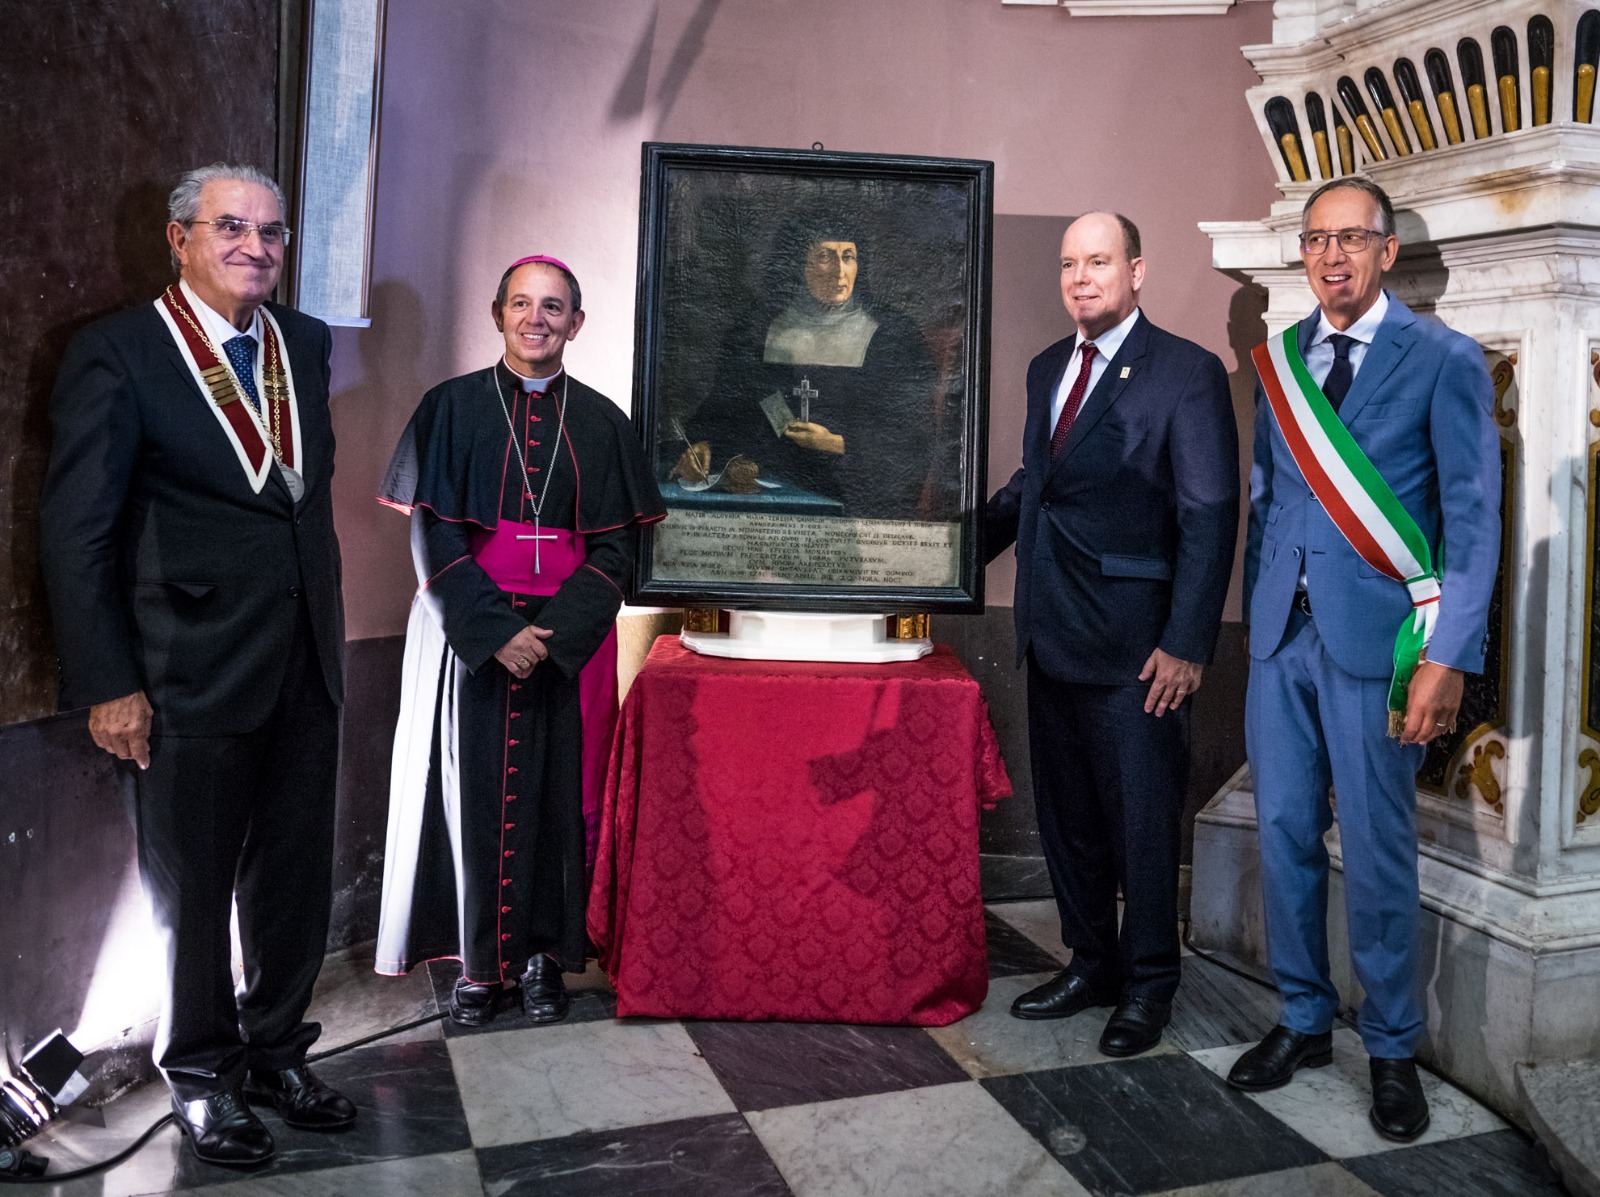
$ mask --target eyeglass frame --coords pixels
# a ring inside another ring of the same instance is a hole
[[[1345,253],[1361,253],[1371,247],[1374,237],[1381,243],[1395,234],[1382,232],[1384,231],[1355,226],[1334,230],[1313,229],[1301,232],[1298,239],[1300,252],[1308,256],[1319,257],[1324,255],[1333,241],[1337,240]],[[1343,239],[1345,235],[1359,233],[1363,235],[1363,244],[1357,248],[1345,245]],[[1319,234],[1326,239],[1321,249],[1312,249],[1305,243],[1308,237]]]
[[[189,228],[195,225],[207,225],[216,227],[219,235],[229,239],[243,240],[252,232],[256,233],[264,245],[275,245],[286,248],[292,238],[293,230],[278,222],[269,222],[263,224],[226,216],[208,220],[193,220],[186,223]],[[279,238],[274,239],[264,235],[270,230],[277,233]],[[230,233],[225,226],[238,226],[238,233]]]

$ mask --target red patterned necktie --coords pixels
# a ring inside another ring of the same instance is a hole
[[[1058,419],[1051,441],[1051,453],[1053,458],[1059,455],[1082,404],[1088,384],[1096,348],[1093,342],[1085,342],[1082,346],[1081,365],[1079,374],[1074,382]]]

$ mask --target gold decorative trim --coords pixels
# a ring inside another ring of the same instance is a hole
[[[888,617],[887,637],[893,639],[928,639],[931,635],[931,615],[924,613],[908,615],[892,615]]]
[[[1490,372],[1495,394],[1494,417],[1498,425],[1503,428],[1509,428],[1515,424],[1517,416],[1517,409],[1505,407],[1505,397],[1516,383],[1517,352],[1513,352],[1505,355],[1502,361],[1496,363]]]
[[[1484,713],[1485,719],[1459,741],[1445,763],[1442,775],[1433,773],[1428,780],[1418,777],[1418,790],[1443,798],[1467,799],[1472,785],[1468,779],[1475,769],[1483,768],[1476,753],[1470,756],[1476,739],[1490,731],[1504,734],[1511,684],[1513,564],[1512,553],[1518,482],[1518,440],[1515,428],[1515,409],[1508,409],[1509,419],[1500,419],[1501,401],[1515,383],[1517,354],[1480,346],[1494,380],[1502,478],[1500,563],[1498,578],[1502,586],[1499,626],[1500,659],[1498,674],[1498,700],[1493,710]],[[1503,809],[1481,788],[1487,805],[1503,814]],[[1508,365],[1514,377],[1503,383],[1500,376]]]
[[[693,607],[683,609],[683,630],[691,633],[706,634],[714,634],[719,631],[720,609],[707,607]]]
[[[1597,471],[1600,467],[1600,439],[1590,445],[1586,457],[1588,474],[1585,480],[1586,497],[1584,598],[1583,605],[1583,647],[1580,692],[1580,710],[1583,732],[1592,738],[1600,739],[1600,730],[1589,725],[1593,653],[1592,631],[1594,616],[1594,579],[1595,561],[1594,546],[1597,512],[1596,505]]]
[[[1453,788],[1456,798],[1470,801],[1471,791],[1476,790],[1484,803],[1498,814],[1504,814],[1503,792],[1500,782],[1494,771],[1494,762],[1504,760],[1506,756],[1505,745],[1498,740],[1491,739],[1473,746],[1470,762],[1460,764],[1456,770],[1456,780]],[[1469,742],[1474,738],[1491,733],[1495,730],[1488,724],[1480,724],[1468,738]],[[1464,751],[1458,759],[1465,755]]]
[[[1595,573],[1595,541],[1597,510],[1597,471],[1600,467],[1600,439],[1589,446],[1586,456],[1587,472],[1585,479],[1586,501],[1582,671],[1580,685],[1580,711],[1583,733],[1600,740],[1600,731],[1590,725],[1589,715],[1591,702]],[[1574,821],[1579,824],[1600,811],[1600,753],[1591,747],[1583,747],[1577,758],[1578,768],[1590,770],[1590,780],[1579,793]],[[1591,349],[1591,401],[1600,391],[1600,353]],[[1600,428],[1600,404],[1590,410],[1590,424]]]
[[[1600,753],[1592,748],[1586,748],[1579,754],[1578,761],[1579,769],[1590,769],[1590,779],[1580,796],[1577,807],[1576,820],[1579,824],[1600,811]]]

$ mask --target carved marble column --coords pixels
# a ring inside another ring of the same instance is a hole
[[[1283,197],[1261,221],[1206,224],[1218,270],[1266,288],[1268,331],[1277,332],[1314,306],[1295,248],[1301,205],[1323,178],[1360,169],[1386,188],[1399,210],[1400,259],[1387,284],[1405,302],[1481,342],[1495,383],[1504,477],[1504,537],[1486,674],[1470,682],[1459,731],[1430,750],[1417,784],[1431,1064],[1520,1122],[1515,1068],[1600,1053],[1600,593],[1595,573],[1600,485],[1600,127],[1591,124],[1595,58],[1600,56],[1600,5],[1494,0],[1388,0],[1329,6],[1314,0],[1278,0],[1274,44],[1244,49],[1264,81],[1247,95],[1279,175]],[[1196,827],[1193,911],[1198,943],[1264,965],[1252,786],[1245,768],[1207,806]],[[1346,1000],[1359,1000],[1345,949],[1342,884],[1337,874],[1329,907],[1337,980]],[[1341,123],[1349,159],[1338,153]],[[1337,826],[1329,847],[1339,860]]]

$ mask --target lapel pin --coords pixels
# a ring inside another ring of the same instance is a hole
[[[1124,380],[1130,377],[1131,371],[1131,366],[1124,366],[1121,370],[1119,377]]]

